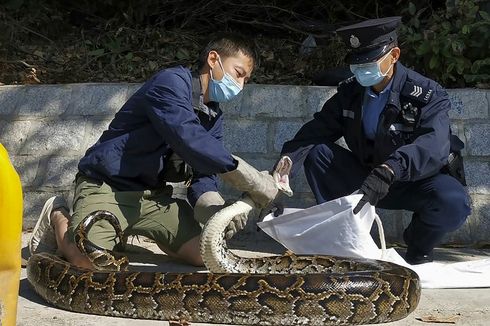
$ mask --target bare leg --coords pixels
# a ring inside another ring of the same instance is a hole
[[[69,214],[63,207],[59,209],[55,210],[51,213],[51,223],[54,229],[56,240],[58,246],[58,250],[64,258],[72,264],[76,266],[91,269],[93,269],[92,263],[90,261],[85,255],[81,253],[75,243],[71,242],[68,238],[67,233]]]
[[[159,248],[170,256],[176,258],[184,260],[185,262],[198,267],[204,266],[202,258],[200,254],[200,236],[196,236],[183,244],[176,253],[172,251],[165,246],[157,242]]]

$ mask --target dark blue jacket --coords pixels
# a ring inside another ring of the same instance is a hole
[[[190,71],[182,66],[159,71],[139,89],[121,108],[95,145],[88,149],[78,166],[80,173],[92,178],[103,181],[121,191],[155,190],[165,184],[162,175],[170,155],[174,152],[193,168],[194,176],[187,194],[192,206],[202,193],[209,191],[216,191],[217,187],[215,174],[227,172],[236,168],[236,162],[224,147],[222,139],[223,130],[222,125],[224,119],[217,103],[211,102],[207,106],[202,103],[199,82],[193,81]]]
[[[321,111],[314,114],[314,119],[305,124],[298,132],[292,140],[285,143],[282,150],[282,155],[288,155],[292,158],[295,168],[299,167],[314,144],[334,142],[343,136],[348,147],[364,166],[372,168],[384,162],[392,167],[398,180],[403,181],[414,181],[436,174],[447,164],[450,147],[450,123],[448,115],[450,104],[446,91],[437,83],[397,63],[391,91],[386,105],[380,116],[374,141],[365,137],[362,122],[362,105],[365,89],[352,77],[340,84],[335,95],[326,102]]]

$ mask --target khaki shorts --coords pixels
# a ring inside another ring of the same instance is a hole
[[[106,210],[114,214],[119,221],[124,232],[125,237],[131,235],[142,235],[154,240],[159,244],[175,252],[186,242],[200,234],[201,228],[198,222],[194,220],[192,207],[185,201],[171,198],[171,187],[168,186],[161,190],[131,191],[118,191],[107,184],[79,175],[76,180],[76,185],[73,206],[73,213],[68,228],[69,239],[74,242],[74,230],[88,214],[98,210]],[[95,244],[106,249],[113,250],[119,241],[113,228],[107,221],[103,220],[95,223],[89,231],[88,239]]]

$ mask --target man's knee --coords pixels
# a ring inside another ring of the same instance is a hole
[[[310,171],[315,170],[321,165],[329,164],[333,161],[334,154],[331,148],[326,144],[319,144],[311,148],[305,160],[304,165],[305,170]]]
[[[100,220],[96,221],[91,225],[89,230],[85,229],[86,236],[89,241],[98,246],[105,249],[110,250],[114,250],[115,246],[119,243],[116,230],[114,228],[111,223],[106,220]],[[74,243],[76,242],[75,233],[79,232],[77,229],[83,221],[77,220],[75,223],[72,219],[69,224],[66,236],[69,242]]]
[[[436,211],[438,211],[441,217],[443,224],[447,231],[453,231],[459,228],[465,221],[471,212],[470,204],[468,195],[461,184],[451,177],[447,176],[447,178],[451,178],[453,180],[446,179],[444,183],[444,187],[439,187],[433,194],[433,204],[436,205]]]

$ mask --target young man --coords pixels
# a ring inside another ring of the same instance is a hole
[[[265,207],[277,195],[277,188],[272,177],[267,173],[260,173],[241,159],[233,156],[225,149],[222,139],[223,114],[218,103],[230,100],[238,94],[250,77],[256,62],[255,53],[250,43],[240,36],[228,34],[212,40],[201,53],[197,78],[193,79],[190,71],[181,66],[160,71],[144,84],[121,108],[95,145],[89,148],[79,164],[73,206],[73,216],[69,216],[66,206],[60,197],[52,197],[45,205],[30,242],[31,253],[57,249],[69,262],[82,267],[92,268],[91,262],[78,250],[73,241],[73,231],[84,217],[96,210],[107,210],[116,215],[124,230],[124,235],[143,235],[155,240],[159,247],[169,255],[180,258],[194,265],[202,265],[199,249],[200,223],[205,223],[210,216],[224,205],[224,201],[217,191],[217,175],[233,187],[248,194],[259,207]],[[112,227],[104,220],[94,225],[88,239],[107,250],[116,247],[116,235]],[[172,187],[165,182],[188,181],[187,201],[172,198]],[[246,223],[246,217],[236,217],[226,234],[229,238]]]
[[[337,93],[325,103],[321,111],[314,115],[314,119],[303,126],[291,141],[285,142],[281,155],[288,155],[293,161],[293,173],[304,163],[306,178],[319,204],[351,193],[357,189],[364,195],[353,212],[357,214],[367,202],[385,209],[405,209],[414,212],[411,222],[404,232],[404,240],[408,246],[406,256],[407,263],[416,264],[432,261],[432,251],[446,233],[458,229],[470,213],[469,199],[461,183],[451,175],[457,176],[464,183],[460,151],[463,143],[455,136],[451,135],[448,114],[450,103],[446,92],[439,84],[399,64],[400,49],[397,45],[397,28],[401,22],[399,16],[369,20],[336,30],[350,50],[348,60],[353,76],[340,84]],[[343,136],[350,151],[334,143]]]

